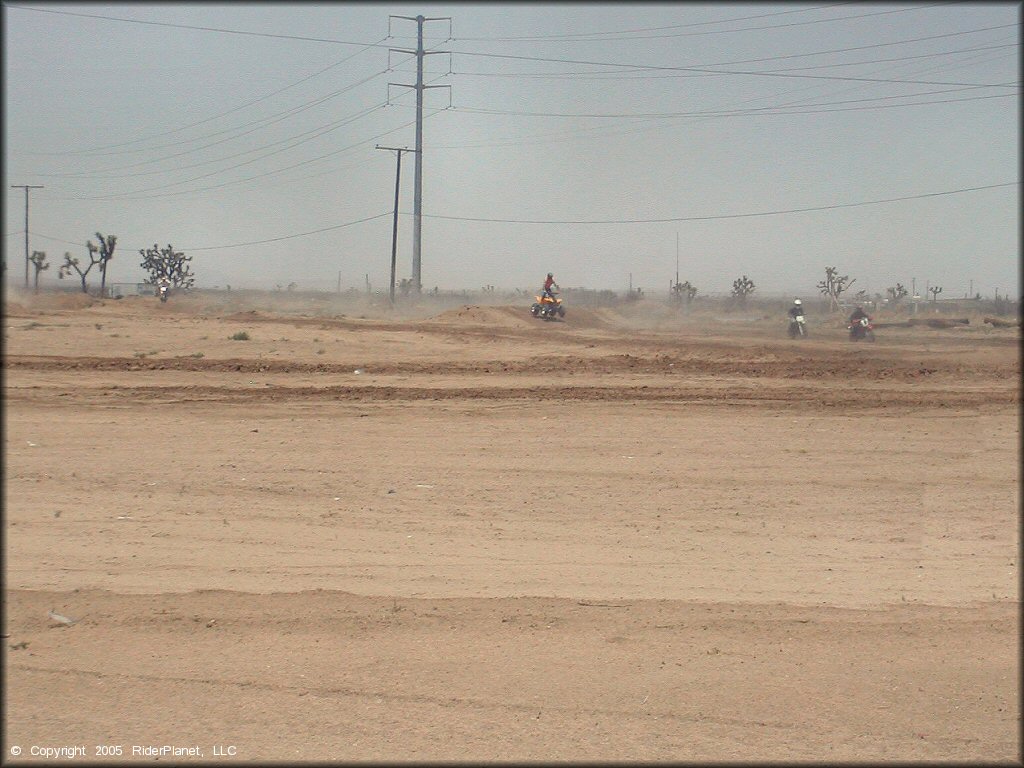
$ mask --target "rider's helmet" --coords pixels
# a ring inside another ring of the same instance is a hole
[[[553,278],[553,273],[550,272],[546,274],[548,278]]]
[[[799,300],[798,298],[794,300],[794,305],[797,306],[801,306],[802,303],[800,299]]]

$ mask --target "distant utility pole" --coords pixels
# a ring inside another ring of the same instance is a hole
[[[451,17],[424,18],[421,14],[415,17],[405,16],[389,16],[389,37],[390,35],[390,19],[395,18],[417,21],[417,46],[416,50],[402,49],[390,49],[390,51],[412,54],[417,57],[417,80],[415,85],[392,83],[387,85],[416,88],[416,111],[414,205],[413,253],[412,276],[413,290],[419,294],[421,290],[421,230],[422,208],[422,165],[423,91],[427,88],[449,88],[452,86],[426,86],[423,82],[423,62],[425,55],[450,52],[445,51],[425,51],[423,47],[423,26],[425,22],[445,20],[451,21]],[[449,40],[451,33],[451,26],[449,22]]]
[[[11,185],[12,188],[23,188],[25,192],[25,283],[27,289],[29,285],[29,189],[38,189],[45,188],[41,185]]]
[[[390,283],[389,293],[390,299],[390,303],[394,305],[395,297],[396,263],[398,222],[399,204],[400,178],[402,152],[416,152],[407,148],[383,147],[377,144],[375,149],[380,149],[397,152],[397,158],[394,208],[393,223],[393,232],[391,258]]]

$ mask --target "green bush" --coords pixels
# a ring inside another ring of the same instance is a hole
[[[250,340],[249,336],[246,331],[237,332],[230,337],[231,340],[236,340],[241,341]]]

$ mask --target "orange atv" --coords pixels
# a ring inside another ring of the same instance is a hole
[[[536,301],[531,307],[531,314],[535,317],[539,317],[546,320],[552,320],[565,317],[565,309],[562,304],[562,300],[552,293],[543,292],[540,296],[535,297]]]

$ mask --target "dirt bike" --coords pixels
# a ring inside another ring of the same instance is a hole
[[[168,298],[170,286],[166,285],[158,285],[156,290],[159,298],[162,303],[166,302]]]
[[[803,315],[791,316],[788,328],[788,334],[790,338],[805,338],[807,334],[805,319]]]
[[[875,342],[875,336],[873,330],[874,327],[870,317],[863,317],[852,322],[848,327],[851,341],[866,340],[870,342]]]
[[[565,309],[562,304],[562,300],[551,294],[542,293],[542,295],[535,297],[536,301],[531,307],[531,313],[534,317],[538,317],[547,320],[552,320],[565,317]]]

